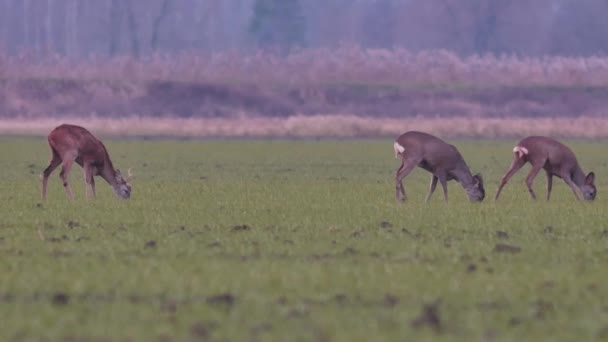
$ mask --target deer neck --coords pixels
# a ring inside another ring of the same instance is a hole
[[[110,185],[114,188],[118,186],[116,178],[116,172],[114,168],[112,167],[111,163],[104,163],[104,167],[100,171],[99,175]]]
[[[103,148],[103,165],[102,170],[98,170],[99,175],[109,184],[114,188],[118,186],[116,177],[117,173],[109,156],[105,147],[102,144]]]
[[[457,170],[452,171],[452,175],[461,185],[468,192],[469,189],[473,189],[474,185],[473,177],[471,173],[469,168],[465,164],[461,164],[461,166],[456,169]]]
[[[579,167],[581,166],[576,165],[576,166],[573,173],[572,178],[573,181],[579,188],[585,184],[585,178],[586,178],[585,174],[581,168]]]

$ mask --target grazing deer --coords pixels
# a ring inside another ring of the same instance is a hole
[[[394,143],[395,157],[402,161],[396,173],[396,196],[397,200],[405,201],[407,196],[402,181],[416,166],[423,168],[432,173],[429,192],[424,200],[428,202],[436,187],[438,180],[441,184],[443,189],[445,201],[448,201],[447,188],[447,181],[455,180],[461,184],[466,191],[470,201],[476,202],[484,200],[485,194],[482,178],[480,174],[473,176],[463,158],[455,146],[451,145],[436,137],[426,133],[411,131],[405,133],[397,138]]]
[[[69,198],[73,200],[74,196],[68,181],[68,176],[74,161],[84,169],[85,189],[88,199],[89,195],[89,186],[93,198],[95,198],[95,187],[94,176],[99,175],[111,185],[117,195],[124,199],[130,198],[131,190],[131,186],[125,178],[121,174],[119,170],[114,168],[106,149],[102,142],[83,127],[68,124],[64,124],[55,128],[48,136],[48,140],[52,153],[52,158],[47,168],[43,171],[42,178],[42,200],[46,199],[47,184],[48,178],[57,166],[62,165],[62,169],[60,175],[64,187]]]
[[[509,169],[503,178],[496,193],[495,200],[497,200],[502,189],[511,177],[528,162],[533,166],[526,179],[526,184],[529,192],[532,198],[536,200],[536,195],[532,188],[533,181],[540,170],[544,168],[547,176],[547,200],[549,200],[552,188],[552,177],[556,176],[563,179],[570,187],[574,193],[575,197],[579,200],[579,196],[577,192],[577,187],[582,192],[584,200],[594,200],[597,192],[595,185],[595,174],[591,172],[585,176],[572,150],[563,144],[551,138],[540,136],[530,136],[520,141],[513,149],[514,157]]]

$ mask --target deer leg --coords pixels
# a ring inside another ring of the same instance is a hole
[[[402,160],[400,165],[396,172],[395,177],[396,186],[395,184],[396,194],[395,194],[397,201],[399,201],[401,200],[402,190],[402,184],[399,180],[399,174],[403,168],[405,164],[404,160]]]
[[[429,192],[425,199],[425,203],[427,203],[435,190],[437,185],[438,177],[434,175],[431,175],[431,179]]]
[[[553,175],[548,171],[546,172],[547,176],[547,201],[549,201],[552,189],[552,187]]]
[[[95,184],[93,172],[90,165],[85,165],[84,170],[85,186],[85,190],[87,198],[88,200],[89,196],[91,193],[94,200],[96,198],[95,189]],[[89,192],[89,187],[90,189],[90,193]]]
[[[533,199],[536,199],[536,195],[532,187],[534,179],[537,175],[538,173],[541,169],[544,162],[543,163],[535,165],[533,165],[531,170],[526,179],[526,185],[530,194]]]
[[[562,175],[563,180],[565,181],[572,190],[577,200],[580,200],[580,198],[577,191],[577,188],[573,181],[572,181],[570,173],[566,172],[563,172]]]
[[[447,177],[444,175],[439,175],[438,178],[443,190],[445,203],[446,202],[448,201],[448,194],[447,181]]]
[[[515,155],[510,167],[506,174],[503,176],[496,194],[494,200],[495,201],[497,200],[503,188],[507,183],[512,176],[524,166],[526,161],[522,158],[518,158],[518,157],[519,156]]]
[[[43,171],[42,176],[42,191],[41,196],[42,200],[45,200],[46,196],[48,179],[50,175],[61,163],[61,159],[57,153],[53,150],[52,158],[47,168]]]
[[[408,175],[418,164],[417,160],[410,159],[402,160],[402,163],[398,170],[397,170],[395,178],[396,182],[396,197],[397,201],[405,201],[407,197],[404,187],[402,182],[404,177]]]
[[[64,159],[61,172],[60,173],[60,177],[63,183],[67,196],[72,200],[74,199],[74,195],[70,186],[68,182],[68,179],[69,173],[73,164],[74,160],[70,158],[71,159]]]

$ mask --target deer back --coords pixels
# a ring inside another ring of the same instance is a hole
[[[104,144],[85,128],[79,126],[64,124],[54,129],[48,136],[49,143],[54,150],[63,158],[68,154],[72,154],[80,165],[84,160],[95,164],[101,166],[113,168],[112,164]]]
[[[533,162],[539,160],[546,160],[550,166],[557,166],[573,168],[578,166],[578,161],[573,151],[567,146],[558,141],[548,137],[538,136],[531,136],[521,140],[516,147],[523,147],[521,154],[521,156],[526,158],[527,161]]]
[[[447,170],[460,167],[464,164],[464,159],[456,147],[430,134],[416,131],[411,131],[403,134],[397,138],[395,142],[401,146],[403,151],[402,153],[406,159],[418,159],[422,161],[433,169],[443,169]]]

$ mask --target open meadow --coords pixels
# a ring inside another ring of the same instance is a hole
[[[607,208],[608,142],[569,141],[585,171],[596,171],[599,195],[594,203],[577,202],[564,182],[556,178],[551,202],[544,201],[546,180],[542,171],[534,184],[540,199],[532,202],[523,182],[529,165],[513,177],[496,204],[492,201],[498,182],[510,164],[515,140],[454,140],[473,171],[482,173],[486,184],[486,200],[473,205],[457,183],[449,182],[449,203],[444,202],[439,188],[427,205],[423,203],[431,176],[418,168],[404,181],[409,198],[405,204],[394,201],[394,174],[399,162],[393,158],[392,139],[326,140],[212,140],[104,139],[112,160],[124,173],[130,167],[136,176],[130,201],[119,200],[103,180],[97,178],[97,200],[85,201],[82,169],[75,167],[69,179],[78,199],[70,203],[61,186],[57,169],[50,178],[47,202],[40,203],[40,174],[47,165],[51,153],[44,138],[4,137],[0,139],[0,316],[2,320],[0,340],[131,341],[242,340],[311,341],[435,341],[569,341],[608,338],[608,212]]]

